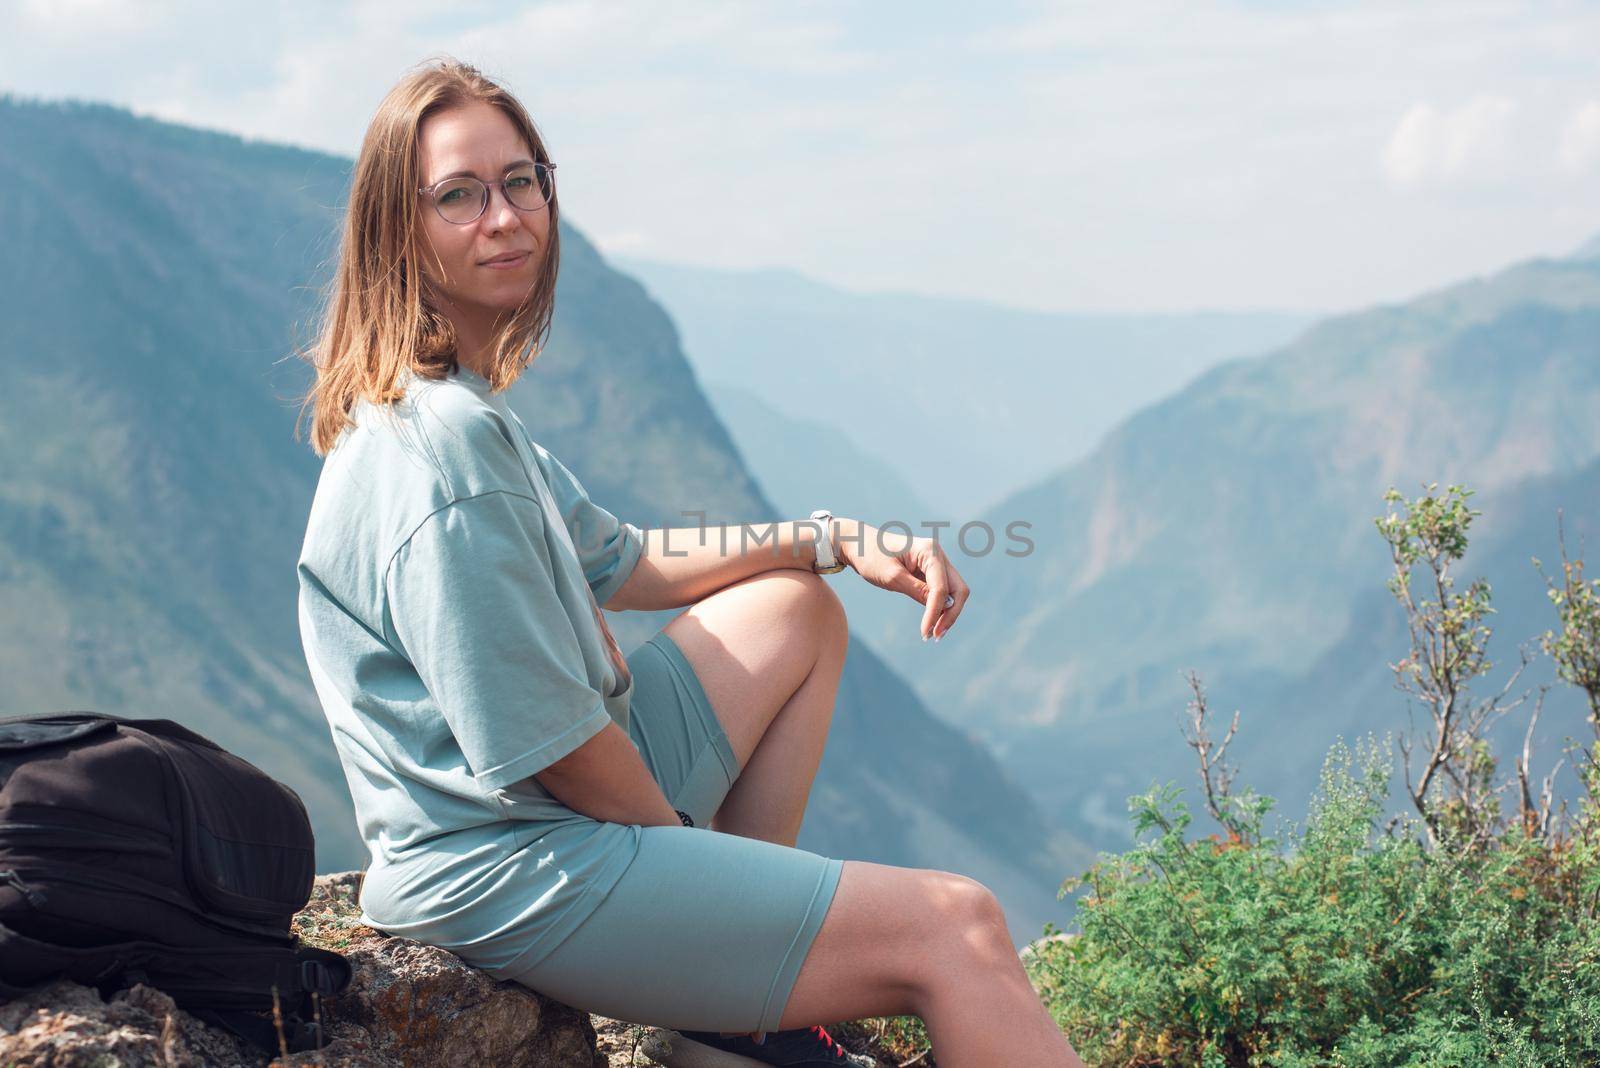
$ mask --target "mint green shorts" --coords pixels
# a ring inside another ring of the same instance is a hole
[[[510,978],[576,1008],[635,1023],[701,1030],[775,1031],[803,961],[830,905],[844,862],[801,849],[714,831],[706,827],[739,774],[736,756],[687,658],[663,631],[626,657],[636,687],[630,701],[630,734],[673,807],[687,811],[696,827],[644,826],[637,855],[618,882],[585,921],[529,970]]]

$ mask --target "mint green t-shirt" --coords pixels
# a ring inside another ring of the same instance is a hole
[[[529,777],[577,748],[612,722],[627,730],[632,680],[621,686],[583,583],[602,606],[627,579],[643,551],[643,533],[591,501],[576,476],[541,446],[484,378],[464,368],[443,381],[411,376],[404,400],[386,408],[358,401],[348,427],[324,461],[298,562],[300,631],[308,667],[330,727],[370,859],[361,894],[363,924],[450,948],[477,947],[480,967],[529,968],[583,920],[626,869],[636,852],[641,827],[592,820],[563,805]],[[545,501],[557,510],[569,537],[554,529]]]

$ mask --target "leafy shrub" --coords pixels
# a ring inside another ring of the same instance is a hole
[[[1086,1062],[1105,1065],[1312,1066],[1579,1064],[1600,1062],[1600,930],[1594,922],[1600,870],[1592,840],[1540,841],[1513,827],[1494,850],[1458,856],[1424,846],[1413,819],[1376,832],[1391,771],[1386,750],[1366,745],[1355,760],[1341,741],[1330,752],[1305,833],[1286,840],[1187,837],[1190,813],[1171,783],[1129,800],[1136,830],[1145,840],[1127,854],[1107,857],[1065,888],[1091,891],[1077,906],[1078,938],[1041,943],[1029,969],[1036,986]]]
[[[1051,924],[1026,965],[1043,998],[1085,1062],[1106,1066],[1222,1066],[1571,1065],[1600,1063],[1600,830],[1595,806],[1600,780],[1592,752],[1579,770],[1589,794],[1571,821],[1552,820],[1548,805],[1533,805],[1525,759],[1516,767],[1523,798],[1517,818],[1502,817],[1489,783],[1496,765],[1479,732],[1498,699],[1473,703],[1466,691],[1486,665],[1488,589],[1480,580],[1464,595],[1451,595],[1447,566],[1465,550],[1469,513],[1456,486],[1439,500],[1432,488],[1404,514],[1377,520],[1394,550],[1398,577],[1389,583],[1412,622],[1413,655],[1397,665],[1421,699],[1432,699],[1437,732],[1421,746],[1432,768],[1462,773],[1412,783],[1406,742],[1407,789],[1419,813],[1381,823],[1394,769],[1393,746],[1367,738],[1353,755],[1341,739],[1330,749],[1304,831],[1270,839],[1262,831],[1274,800],[1214,783],[1218,750],[1204,738],[1204,696],[1196,681],[1197,727],[1206,805],[1226,834],[1194,837],[1189,809],[1171,782],[1129,799],[1136,845],[1063,884],[1062,895],[1082,889],[1074,934],[1061,940]],[[1586,587],[1563,549],[1565,585],[1551,598],[1562,611],[1562,637],[1546,635],[1544,647],[1565,664],[1560,676],[1594,694],[1596,584]],[[1407,570],[1421,560],[1431,565],[1435,602],[1411,601]]]

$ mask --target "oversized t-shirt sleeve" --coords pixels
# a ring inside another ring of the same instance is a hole
[[[542,511],[537,501],[513,492],[496,490],[452,502],[425,519],[393,556],[384,582],[393,631],[455,737],[477,782],[487,790],[495,790],[540,771],[602,731],[610,719],[600,692],[589,683],[578,637],[556,590]]]
[[[565,465],[546,451],[550,469],[549,488],[566,523],[584,573],[597,602],[603,606],[627,580],[643,553],[644,537],[640,527],[621,521],[609,511],[592,501],[579,480]]]

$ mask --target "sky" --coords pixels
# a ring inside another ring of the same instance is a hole
[[[1325,313],[1399,301],[1533,256],[1565,254],[1600,231],[1600,3],[1475,2],[1113,3],[544,3],[377,0],[233,4],[184,0],[9,0],[0,6],[0,90],[30,97],[104,100],[156,117],[354,156],[376,103],[407,68],[439,53],[473,62],[524,101],[557,163],[564,217],[609,253],[724,268],[787,267],[848,289],[958,296],[1042,310],[1142,312],[1272,308]]]

